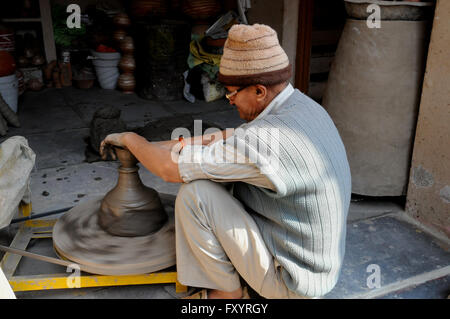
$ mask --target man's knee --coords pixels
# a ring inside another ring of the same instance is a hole
[[[209,228],[210,221],[208,216],[209,207],[208,203],[211,198],[217,196],[217,193],[221,191],[222,186],[209,180],[196,180],[181,186],[177,195],[175,203],[175,215],[176,219],[180,225],[191,222],[193,220],[199,221],[203,225]]]
[[[205,198],[209,193],[215,189],[220,186],[216,183],[209,180],[196,180],[189,183],[182,184],[178,192],[175,203],[175,212],[182,206],[187,205],[192,206],[200,200]]]
[[[217,192],[222,186],[218,185],[218,183],[209,180],[199,179],[201,180],[196,180],[189,183],[182,184],[178,192],[176,199],[177,201],[189,199],[189,200],[199,198],[211,192]]]

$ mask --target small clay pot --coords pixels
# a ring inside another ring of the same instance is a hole
[[[24,56],[20,56],[17,60],[18,66],[21,67],[26,67],[29,63],[29,59]]]
[[[29,48],[28,48],[24,50],[24,54],[26,58],[31,59],[35,54],[33,49]]]
[[[121,43],[126,36],[127,32],[121,29],[117,30],[116,30],[113,35],[114,40],[118,43]]]
[[[136,85],[135,76],[129,73],[124,73],[119,76],[118,83],[119,88],[126,94],[130,94],[133,93]]]
[[[34,56],[32,60],[32,64],[35,66],[39,66],[44,64],[46,62],[44,57],[40,55],[36,55],[38,56]]]
[[[131,73],[135,70],[136,66],[134,57],[130,54],[127,54],[123,56],[123,57],[120,61],[119,66],[120,70],[125,73]]]
[[[130,26],[131,22],[127,14],[125,13],[118,13],[113,19],[113,23],[119,28],[127,28]]]
[[[120,49],[125,53],[132,53],[134,50],[134,43],[133,38],[129,36],[125,36],[123,40],[120,43]]]
[[[30,90],[35,91],[40,91],[43,87],[44,86],[42,82],[38,79],[34,78],[35,79],[31,79],[27,82],[27,86]]]

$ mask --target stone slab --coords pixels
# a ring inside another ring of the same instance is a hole
[[[364,293],[373,290],[367,286],[368,277],[374,273],[368,270],[369,265],[378,265],[381,277],[380,285],[383,286],[450,265],[450,253],[445,247],[441,247],[437,241],[414,226],[401,221],[392,216],[385,216],[376,219],[359,221],[348,225],[347,232],[346,252],[342,269],[339,280],[336,286],[325,298],[344,298]]]
[[[86,145],[84,141],[85,137],[89,136],[89,131],[86,127],[82,129],[70,130],[65,130],[57,132],[43,133],[24,136],[27,138],[29,145],[36,154],[36,169],[39,170],[52,167],[58,167],[62,165],[70,165],[82,163],[85,157],[84,153]]]
[[[174,101],[164,101],[163,103],[172,113],[177,115],[186,114],[192,115],[197,114],[202,114],[210,112],[223,111],[231,109],[236,107],[229,105],[228,101],[224,98],[222,99],[211,102],[207,102],[200,100],[198,100],[193,103],[188,102],[184,100]]]
[[[45,109],[36,107],[33,107],[18,114],[21,126],[20,128],[9,127],[8,136],[20,135],[25,136],[32,134],[54,132],[66,130],[78,129],[87,127],[80,117],[74,112],[72,108],[63,105],[59,106],[53,105],[48,105]]]
[[[150,121],[157,120],[158,118],[170,116],[171,114],[162,103],[155,101],[150,101],[139,98],[136,94],[124,94],[115,90],[103,90],[99,88],[94,88],[86,90],[79,90],[75,88],[66,88],[62,93],[67,103],[80,115],[88,127],[96,110],[101,107],[108,106],[113,106],[122,110],[121,117],[125,122],[131,126],[141,126]]]
[[[403,290],[394,292],[384,296],[380,299],[447,299],[450,294],[450,275],[442,278],[436,279],[417,286],[413,286]]]

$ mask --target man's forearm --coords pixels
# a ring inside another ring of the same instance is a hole
[[[187,144],[201,145],[207,145],[218,140],[224,140],[233,134],[234,130],[235,129],[225,129],[227,130],[218,131],[211,133],[199,136],[195,136],[190,138],[185,138],[185,140]]]
[[[134,133],[127,133],[124,137],[123,142],[124,144],[138,160],[139,162],[151,172],[168,182],[183,182],[179,174],[178,167],[178,155],[176,152],[172,152],[173,147],[179,142],[175,140],[152,143],[146,140],[145,138]]]
[[[176,147],[179,141],[173,140],[154,142],[150,142],[143,137],[134,133],[129,132],[124,135],[122,142],[138,160],[139,162],[151,172],[168,182],[183,182],[178,169],[178,148]],[[218,131],[213,133],[185,139],[186,144],[207,145],[218,140],[227,138],[233,134],[234,129],[226,129],[228,130]]]

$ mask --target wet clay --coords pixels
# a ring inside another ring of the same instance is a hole
[[[127,127],[124,121],[120,118],[121,110],[117,108],[111,106],[108,106],[97,109],[94,114],[90,124],[90,145],[98,154],[101,141],[109,134],[114,133],[118,133],[127,131]]]
[[[102,201],[99,213],[98,220],[100,227],[109,233],[118,236],[126,236],[131,237],[148,235],[160,229],[167,220],[167,216],[157,192],[153,189],[146,187],[141,181],[138,174],[137,160],[127,149],[115,148],[115,152],[120,162],[118,183],[112,190],[108,192]]]

